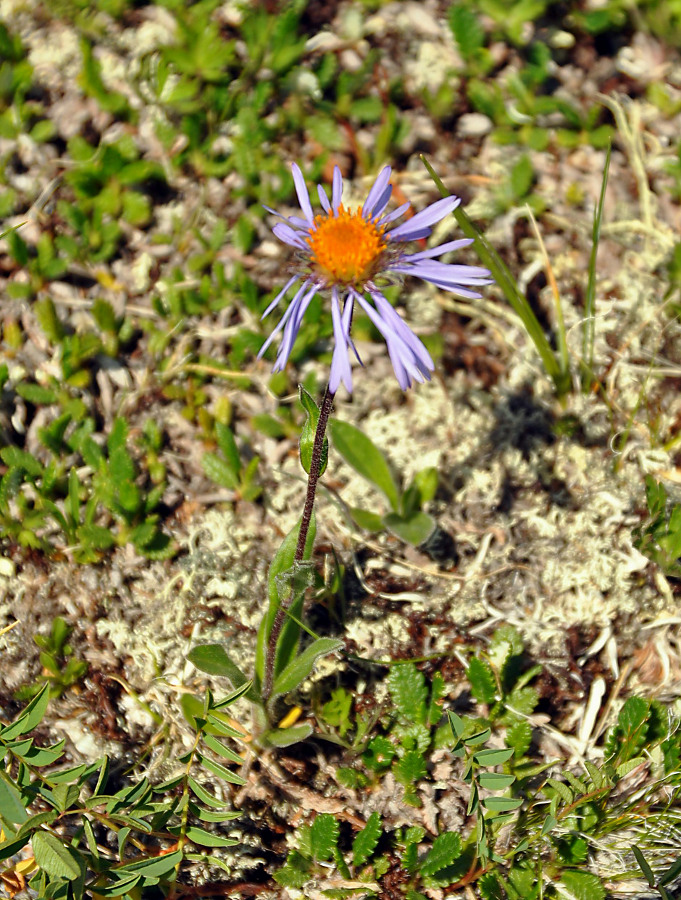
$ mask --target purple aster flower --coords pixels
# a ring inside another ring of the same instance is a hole
[[[299,268],[263,313],[264,319],[296,285],[295,293],[278,324],[257,355],[262,356],[280,330],[284,330],[273,371],[283,370],[291,352],[306,310],[315,295],[321,291],[330,296],[335,344],[328,388],[334,394],[342,381],[351,392],[352,380],[349,350],[360,360],[350,335],[354,303],[364,311],[385,339],[398,382],[404,390],[414,382],[429,380],[435,365],[424,345],[380,291],[380,285],[408,275],[416,276],[437,286],[467,298],[477,298],[481,295],[470,288],[490,283],[489,271],[483,267],[442,263],[436,257],[471,244],[471,239],[454,240],[417,253],[405,253],[404,244],[429,236],[434,225],[452,212],[461,201],[453,196],[439,200],[389,231],[390,224],[405,214],[411,205],[406,203],[389,213],[385,213],[392,191],[390,167],[385,167],[379,174],[362,207],[352,213],[342,205],[343,182],[339,167],[334,167],[331,203],[322,187],[318,184],[318,195],[323,212],[315,216],[300,167],[294,163],[292,167],[294,182],[303,217],[291,216],[274,225],[273,232],[278,238],[298,251]]]

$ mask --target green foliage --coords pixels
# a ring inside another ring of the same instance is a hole
[[[0,729],[0,811],[2,876],[11,877],[18,863],[15,855],[30,842],[35,862],[28,887],[40,897],[71,897],[77,900],[90,896],[128,897],[136,889],[140,894],[156,886],[166,891],[191,859],[211,866],[210,848],[233,846],[239,842],[225,833],[224,825],[240,815],[229,807],[228,801],[215,795],[201,784],[204,779],[225,781],[233,785],[244,785],[243,779],[217,759],[240,765],[242,756],[227,743],[241,738],[241,733],[225,722],[225,711],[244,693],[244,687],[219,701],[208,692],[202,702],[191,694],[183,705],[196,736],[191,750],[179,759],[179,772],[161,785],[151,785],[147,779],[125,780],[123,786],[115,786],[107,756],[93,763],[66,768],[65,741],[45,748],[37,745],[31,735],[45,716],[50,691],[47,683],[12,723]],[[100,852],[112,839],[119,852],[111,854]],[[60,823],[65,818],[75,826],[65,832]]]
[[[638,526],[634,530],[633,534],[635,547],[659,566],[666,575],[681,579],[681,504],[670,504],[665,486],[649,475],[646,478],[646,496],[649,515],[649,521]]]
[[[437,471],[433,468],[424,469],[417,473],[412,482],[404,491],[400,490],[384,455],[363,432],[349,423],[336,419],[331,419],[328,424],[333,446],[350,465],[384,495],[391,511],[382,515],[359,508],[351,508],[352,517],[359,526],[370,531],[389,530],[415,547],[426,541],[436,528],[436,523],[432,516],[422,511],[423,506],[435,497],[438,484]]]
[[[248,501],[254,501],[262,492],[262,488],[254,480],[259,461],[258,456],[253,457],[244,467],[232,430],[226,425],[216,421],[215,428],[216,438],[221,455],[210,452],[203,454],[202,463],[205,474],[217,484],[229,490],[234,490],[237,496]]]
[[[41,677],[33,684],[25,686],[17,690],[16,695],[17,699],[27,699],[39,693],[46,681],[49,685],[49,693],[51,697],[60,696],[63,692],[76,683],[87,673],[88,663],[74,657],[74,649],[67,641],[73,629],[58,615],[53,621],[49,635],[34,635],[34,641],[41,650],[39,657],[43,670]]]

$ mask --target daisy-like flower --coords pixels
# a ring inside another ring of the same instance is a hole
[[[391,230],[388,226],[408,212],[409,202],[386,214],[392,191],[389,165],[380,172],[362,207],[352,212],[342,205],[343,180],[338,166],[334,168],[331,203],[322,185],[318,185],[318,195],[323,212],[314,215],[303,174],[295,162],[292,167],[294,182],[303,217],[291,216],[274,225],[273,232],[280,240],[296,249],[299,267],[263,313],[264,319],[296,285],[296,291],[281,319],[260,350],[259,357],[263,355],[280,330],[284,330],[273,371],[284,369],[308,306],[317,293],[329,294],[335,343],[328,388],[334,394],[341,382],[352,391],[352,375],[349,356],[350,347],[361,364],[350,335],[354,304],[358,304],[385,339],[396,377],[402,389],[430,379],[434,364],[424,345],[381,292],[380,286],[410,274],[466,298],[477,298],[481,295],[470,288],[490,283],[488,269],[475,266],[447,264],[437,260],[442,254],[470,245],[471,239],[454,240],[417,253],[405,253],[404,244],[429,236],[434,225],[452,212],[461,201],[455,196],[440,199]]]

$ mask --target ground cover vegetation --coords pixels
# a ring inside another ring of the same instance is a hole
[[[681,5],[675,0],[612,3],[480,0],[218,0],[143,2],[128,0],[0,0],[0,894],[13,898],[308,897],[607,900],[679,896],[681,480],[681,241]],[[351,343],[332,291],[320,290],[258,359],[277,322],[263,316],[305,259],[315,263],[323,249],[326,284],[352,292],[380,270],[388,272],[375,308],[355,301]],[[341,174],[349,227],[375,241],[376,255],[333,257]],[[322,184],[328,244],[297,246],[308,188]],[[407,262],[378,219],[409,201],[415,225],[389,224],[396,235],[416,234]],[[453,266],[482,296],[450,291]],[[393,305],[413,333],[404,343]],[[431,261],[446,243],[450,268]]]

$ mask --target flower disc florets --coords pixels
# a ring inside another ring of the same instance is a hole
[[[310,230],[307,240],[310,251],[310,262],[314,271],[330,286],[352,286],[360,289],[381,270],[387,244],[384,235],[385,228],[364,217],[361,208],[354,212],[347,211],[341,203],[337,213],[322,214],[315,217],[314,228]]]
[[[423,344],[380,291],[379,277],[394,281],[411,274],[468,299],[481,296],[468,288],[489,283],[489,271],[481,267],[443,263],[435,258],[470,244],[470,239],[457,240],[411,254],[404,253],[404,243],[430,237],[433,225],[452,212],[461,201],[455,197],[443,198],[391,230],[387,226],[409,210],[409,202],[389,213],[384,212],[391,198],[390,167],[385,167],[379,174],[362,208],[352,213],[342,205],[343,182],[339,167],[334,168],[331,203],[323,188],[318,185],[318,197],[324,212],[315,216],[301,170],[293,163],[293,177],[303,216],[286,217],[272,228],[278,238],[298,251],[300,267],[266,309],[263,318],[269,314],[296,283],[298,287],[280,321],[258,354],[263,355],[278,332],[284,330],[274,370],[282,370],[288,359],[306,311],[314,296],[321,291],[329,292],[335,343],[328,387],[334,394],[341,382],[352,391],[352,375],[349,357],[350,348],[361,363],[350,334],[355,302],[362,309],[385,339],[398,382],[404,390],[414,381],[428,381],[435,365]]]

